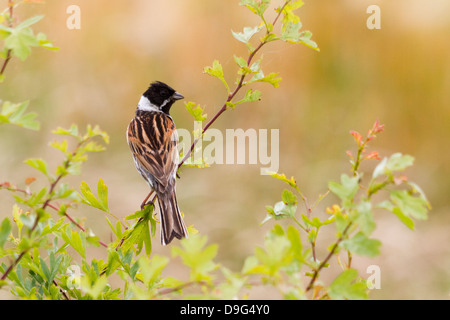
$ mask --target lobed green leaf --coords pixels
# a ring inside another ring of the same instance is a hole
[[[92,192],[88,184],[83,181],[80,186],[81,196],[82,202],[89,205],[93,207],[109,213],[108,202],[108,189],[102,178],[100,178],[97,187],[98,200]]]
[[[8,101],[2,103],[2,106],[0,114],[0,124],[5,123],[9,123],[17,125],[28,129],[35,130],[39,130],[40,124],[35,119],[38,115],[35,113],[25,113],[25,112],[29,105],[29,100],[21,103],[14,104]]]
[[[264,13],[270,4],[270,0],[240,0],[242,1],[238,4],[244,6],[245,6],[249,9],[254,13],[262,17]]]
[[[344,203],[348,203],[352,201],[357,192],[359,188],[358,177],[350,177],[345,174],[341,174],[341,183],[330,181],[328,185],[331,192],[338,196]]]
[[[232,31],[232,33],[233,37],[239,41],[244,42],[242,43],[248,44],[252,37],[262,29],[262,26],[258,26],[260,27],[245,27],[243,28],[243,32],[236,32]]]
[[[207,114],[204,114],[204,108],[201,107],[200,104],[196,105],[196,103],[192,102],[189,101],[184,103],[186,110],[193,116],[195,121],[199,121],[201,122],[207,119]]]
[[[362,232],[358,232],[357,234],[349,239],[345,240],[340,243],[340,246],[347,250],[356,254],[364,256],[373,257],[378,256],[380,252],[379,248],[381,245],[381,241],[374,239],[370,239]]]
[[[10,222],[9,218],[4,218],[1,224],[0,225],[0,250],[4,248],[3,247],[11,232],[12,228],[11,222]]]
[[[25,163],[38,170],[44,174],[45,176],[49,177],[48,166],[47,162],[45,160],[41,159],[29,159],[25,161]]]
[[[328,293],[331,299],[340,300],[346,299],[355,300],[364,300],[368,299],[367,288],[366,284],[358,279],[358,272],[354,269],[347,269],[334,279],[329,288]]]
[[[230,89],[229,86],[224,77],[224,75],[222,67],[218,60],[214,60],[213,63],[214,64],[210,67],[205,67],[204,70],[205,73],[215,77],[222,81],[226,87],[228,92],[229,93],[230,93]]]

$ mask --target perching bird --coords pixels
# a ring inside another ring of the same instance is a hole
[[[169,113],[171,107],[176,100],[185,98],[165,83],[157,81],[151,84],[149,88],[144,92],[138,104],[135,116],[131,121],[127,130],[127,140],[132,152],[136,168],[155,194],[159,202],[161,226],[161,243],[166,246],[175,238],[188,237],[188,233],[180,213],[175,193],[176,177],[179,159],[178,150],[178,137],[174,123]],[[141,208],[145,207],[148,196],[142,204]]]

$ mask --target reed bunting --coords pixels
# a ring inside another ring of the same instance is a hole
[[[152,190],[140,207],[144,208],[149,197],[154,191],[158,200],[160,211],[161,229],[161,244],[168,245],[175,237],[179,239],[189,236],[180,213],[175,193],[176,177],[178,166],[178,137],[174,123],[169,113],[171,107],[176,100],[185,98],[165,83],[157,81],[151,84],[149,88],[144,92],[138,104],[135,116],[131,121],[127,130],[127,140],[132,152],[136,168],[140,174],[148,183]]]

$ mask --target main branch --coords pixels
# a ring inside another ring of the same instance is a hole
[[[244,81],[247,74],[243,73],[240,78],[238,83],[235,89],[228,96],[226,101],[218,112],[214,116],[205,126],[202,131],[202,133],[193,143],[190,148],[190,150],[183,158],[178,165],[179,169],[183,164],[191,155],[196,145],[202,137],[203,135],[208,129],[228,108],[227,104],[232,101],[232,100],[241,89],[244,85]],[[256,48],[250,53],[247,62],[247,66],[251,66],[250,65],[252,61],[255,56],[264,45],[268,43],[267,38],[270,32],[266,24],[266,35]],[[284,7],[288,4],[288,0],[279,11],[276,17],[273,22],[272,26],[274,26],[278,20],[283,11]]]

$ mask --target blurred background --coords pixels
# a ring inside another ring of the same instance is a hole
[[[417,222],[415,231],[411,231],[391,214],[376,211],[377,229],[373,236],[383,242],[381,255],[373,259],[354,257],[353,265],[365,277],[368,265],[379,265],[381,272],[381,289],[370,292],[373,299],[448,299],[450,295],[450,228],[449,205],[450,175],[448,139],[450,135],[450,2],[446,0],[353,1],[305,0],[305,4],[298,12],[305,29],[311,30],[320,49],[319,53],[301,45],[274,43],[264,47],[262,67],[265,73],[279,72],[283,80],[276,89],[267,84],[257,85],[263,94],[261,102],[242,105],[223,114],[213,126],[219,129],[280,129],[279,173],[294,176],[310,203],[326,191],[328,180],[338,180],[342,173],[351,170],[345,150],[356,148],[349,130],[357,130],[365,135],[376,119],[385,125],[385,131],[372,143],[371,150],[378,150],[382,157],[399,152],[415,156],[415,165],[406,172],[410,180],[421,186],[433,206],[428,220]],[[0,126],[0,180],[22,184],[25,178],[34,175],[44,180],[22,161],[28,158],[44,158],[53,166],[63,158],[47,144],[56,137],[50,132],[58,126],[97,124],[112,136],[107,151],[91,155],[83,167],[83,176],[67,179],[77,189],[82,180],[94,187],[101,176],[109,187],[111,210],[120,218],[135,212],[148,192],[148,186],[136,171],[126,140],[125,131],[141,95],[153,80],[166,81],[189,100],[201,104],[211,119],[227,98],[221,82],[201,72],[216,59],[221,62],[229,84],[234,84],[237,69],[232,55],[247,56],[247,47],[232,37],[231,32],[260,23],[250,11],[238,5],[239,1],[184,0],[76,1],[81,10],[81,29],[69,30],[66,25],[68,7],[74,1],[48,0],[43,3],[30,3],[16,10],[20,22],[33,15],[44,14],[45,18],[34,26],[34,30],[44,32],[60,50],[55,52],[39,48],[24,62],[13,59],[8,66],[5,81],[0,87],[0,99],[16,102],[31,100],[29,111],[38,112],[42,130],[35,132],[7,125]],[[260,174],[260,165],[236,165],[215,165],[207,169],[183,168],[177,187],[178,200],[186,221],[219,246],[218,262],[236,271],[241,270],[245,257],[252,254],[255,246],[263,244],[264,234],[273,227],[273,220],[259,227],[266,214],[265,207],[279,202],[285,186],[282,182]],[[111,233],[102,213],[83,207],[71,213],[85,222],[104,241],[110,241]],[[170,111],[178,127],[193,130],[193,120],[179,101]],[[381,30],[369,30],[366,25],[368,6],[373,4],[381,7]],[[8,191],[0,191],[0,218],[11,214],[13,199]],[[327,244],[334,238],[334,229],[322,230],[319,256],[325,257]],[[154,239],[154,252],[170,256],[170,247],[160,247],[159,232]],[[325,208],[337,200],[330,194],[315,211],[321,217]],[[166,271],[166,275],[179,274],[181,262],[176,258]],[[268,293],[266,289],[260,293],[256,288],[254,298],[279,298],[277,293]],[[332,267],[324,272],[324,281],[332,280],[337,263],[333,260]],[[106,251],[101,248],[90,251],[96,258],[106,258]],[[362,168],[369,174],[377,162],[370,159]],[[274,10],[267,10],[267,20],[273,20]],[[0,0],[0,8],[6,8],[7,0]]]

